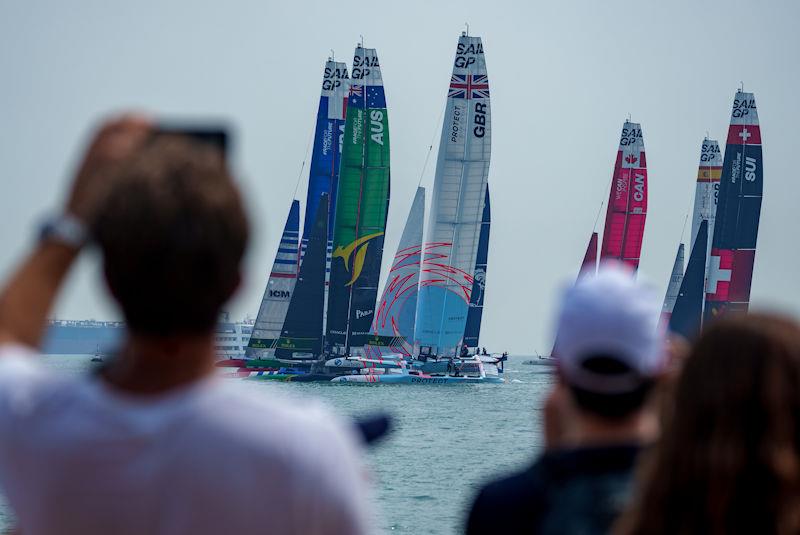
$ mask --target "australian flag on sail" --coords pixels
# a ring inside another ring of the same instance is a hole
[[[468,74],[464,75],[456,74],[452,74],[449,88],[448,97],[472,99],[479,98],[490,98],[488,80],[488,75],[476,75]]]
[[[365,86],[352,84],[350,88],[348,106],[360,108],[364,108],[364,100],[366,97],[366,108],[386,108],[386,103],[384,89],[382,86]]]

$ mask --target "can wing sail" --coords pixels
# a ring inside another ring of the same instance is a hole
[[[476,263],[474,273],[474,279],[469,306],[463,343],[467,346],[477,348],[479,344],[479,339],[482,317],[488,261],[488,251],[491,221],[491,214],[489,188],[487,184]]]
[[[670,331],[679,334],[689,340],[699,333],[701,326],[703,303],[703,292],[705,276],[709,221],[703,220],[700,224],[690,255],[688,266],[682,279],[680,287],[668,325]]]
[[[264,358],[271,352],[280,336],[283,325],[297,278],[299,225],[299,201],[293,200],[284,228],[273,265],[245,354],[249,358]]]
[[[389,137],[387,108],[377,51],[359,46],[355,50],[344,133],[336,210],[326,328],[326,342],[336,354],[362,354],[371,333],[379,281],[389,197]]]
[[[425,204],[425,189],[419,186],[411,207],[397,251],[376,310],[373,328],[374,336],[368,341],[367,354],[399,353],[407,356],[412,354],[421,258]]]
[[[638,268],[646,219],[647,205],[647,177],[646,160],[641,126],[637,123],[625,122],[622,131],[617,155],[609,198],[601,251],[601,259],[616,259],[631,265],[634,269]]]
[[[749,305],[752,274],[754,264],[763,190],[762,146],[756,104],[753,93],[737,92],[734,100],[719,190],[718,203],[708,270],[704,317],[708,319],[723,316],[729,313],[746,312]]]
[[[316,358],[321,354],[322,348],[324,294],[327,239],[328,206],[327,195],[322,194],[317,212],[317,217],[310,235],[295,287],[275,351],[275,357],[284,359],[301,358]]]
[[[473,284],[491,150],[491,120],[489,84],[481,38],[463,35],[459,39],[448,91],[447,104],[440,142],[426,242],[424,246],[415,338],[417,345],[434,348],[439,355],[454,355],[463,339]]]

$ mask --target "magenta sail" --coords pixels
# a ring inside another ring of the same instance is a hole
[[[601,251],[601,260],[614,259],[621,261],[637,269],[639,264],[647,211],[647,174],[645,153],[641,127],[636,123],[626,122],[623,127],[614,169],[614,173],[609,198]]]

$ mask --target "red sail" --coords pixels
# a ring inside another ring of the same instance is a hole
[[[638,268],[645,225],[647,206],[647,179],[646,160],[640,124],[626,122],[623,127],[612,180],[601,251],[601,259],[616,259],[631,265],[634,269]]]
[[[590,269],[592,272],[596,271],[597,263],[597,256],[598,234],[597,232],[593,232],[590,239],[583,261],[581,265],[580,274]]]

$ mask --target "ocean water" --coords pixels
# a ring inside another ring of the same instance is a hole
[[[488,479],[525,466],[542,448],[540,403],[554,379],[548,367],[521,365],[529,357],[512,356],[506,364],[506,384],[449,386],[421,385],[358,385],[315,383],[289,383],[232,379],[258,395],[270,396],[277,392],[286,395],[321,399],[342,416],[355,416],[384,410],[393,416],[395,426],[391,434],[368,450],[365,461],[372,477],[374,522],[378,533],[447,534],[462,532],[469,506],[480,485]],[[86,373],[92,366],[89,356],[44,356],[47,365],[64,374]],[[13,526],[13,512],[0,500],[0,526],[6,530]]]

